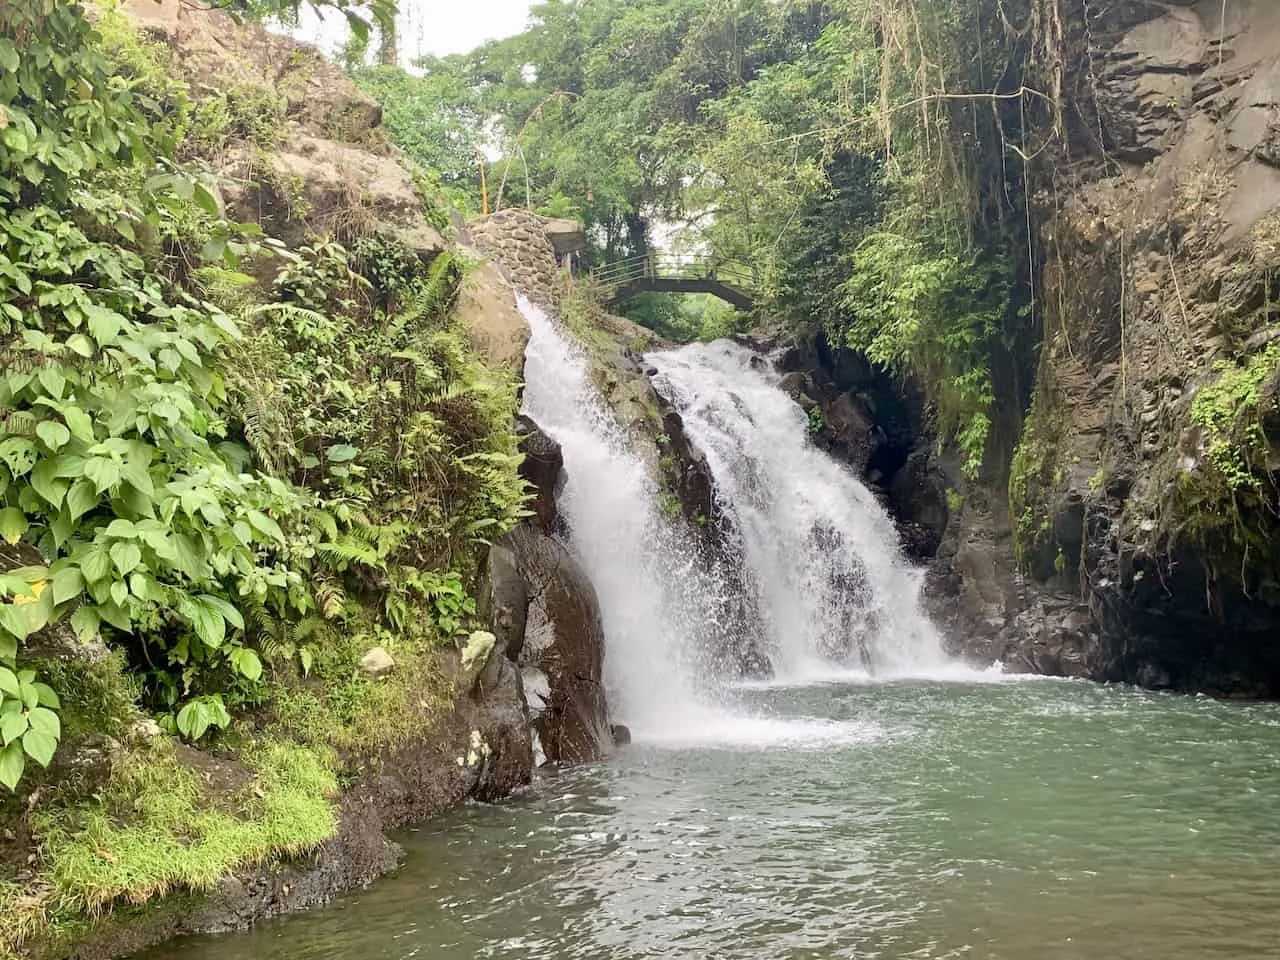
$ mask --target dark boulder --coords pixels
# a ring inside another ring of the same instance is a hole
[[[533,508],[538,525],[546,535],[554,532],[558,515],[556,499],[564,485],[563,455],[559,444],[542,430],[535,421],[522,414],[516,421],[520,452],[525,456],[520,468],[520,475],[528,482],[535,492]]]
[[[564,546],[530,525],[523,525],[506,536],[500,545],[511,552],[528,596],[527,620],[517,662],[523,668],[535,668],[547,677],[549,702],[533,722],[548,760],[558,763],[578,763],[596,761],[607,754],[613,742],[603,683],[604,637],[598,601],[592,584]]]

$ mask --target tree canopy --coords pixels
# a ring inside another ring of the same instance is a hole
[[[472,210],[480,209],[476,156],[488,155],[488,204],[527,206],[542,213],[583,219],[598,263],[646,253],[657,244],[751,265],[766,310],[797,323],[821,325],[832,339],[925,383],[944,430],[956,430],[974,471],[980,466],[990,423],[994,360],[1025,332],[1019,311],[1027,261],[1023,186],[1028,135],[1054,135],[1053,97],[1032,90],[1039,63],[1048,62],[1043,29],[1025,29],[1041,15],[1042,0],[824,0],[546,0],[533,6],[527,30],[460,56],[423,60],[421,77],[391,68],[362,71],[360,80],[388,104],[388,123],[402,147],[456,188]],[[678,310],[649,303],[639,312],[675,318]]]

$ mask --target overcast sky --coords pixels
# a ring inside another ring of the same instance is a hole
[[[469,51],[486,41],[512,35],[524,29],[533,0],[400,0],[400,54],[406,63],[426,54],[442,55]],[[346,26],[342,17],[330,15],[323,26],[305,6],[300,36],[332,51],[346,39]]]

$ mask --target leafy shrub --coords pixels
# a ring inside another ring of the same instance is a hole
[[[146,59],[155,53],[117,32],[106,47],[133,64],[121,68],[103,56],[104,43],[76,6],[23,0],[0,11],[0,411],[0,609],[0,781],[13,788],[29,759],[47,765],[60,735],[57,695],[23,661],[28,638],[62,620],[126,653],[161,721],[193,741],[230,722],[234,710],[269,699],[268,666],[282,655],[307,672],[339,623],[360,618],[372,630],[422,628],[413,610],[432,610],[426,630],[436,642],[464,632],[475,609],[463,586],[478,544],[512,526],[524,512],[513,428],[514,384],[495,381],[479,366],[447,318],[461,267],[446,256],[426,267],[404,249],[371,237],[355,255],[326,239],[287,255],[268,304],[236,267],[240,254],[265,252],[248,231],[219,218],[217,201],[201,177],[173,161],[188,116],[184,92]]]
[[[938,407],[940,433],[953,432],[964,457],[964,471],[974,478],[981,467],[991,423],[989,410],[994,399],[989,348],[1002,331],[1009,300],[1010,270],[1004,262],[936,250],[923,241],[895,233],[882,232],[868,235],[853,253],[850,278],[841,287],[848,316],[835,332],[839,341],[890,369],[915,375]]]

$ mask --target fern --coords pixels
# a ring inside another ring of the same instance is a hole
[[[391,320],[387,331],[394,338],[400,336],[405,329],[412,324],[429,324],[443,319],[454,303],[459,289],[462,270],[460,258],[452,250],[440,254],[433,260],[405,305]]]

